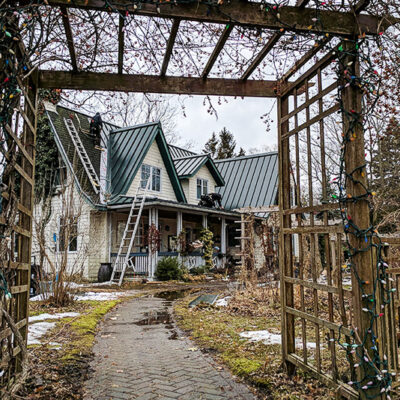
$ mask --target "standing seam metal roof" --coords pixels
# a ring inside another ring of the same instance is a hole
[[[198,155],[196,153],[186,149],[173,145],[169,144],[168,147],[170,151],[171,156],[173,160],[180,158],[189,157],[194,155]]]
[[[215,181],[217,186],[224,186],[225,182],[219,170],[216,166],[214,161],[210,157],[208,154],[202,154],[200,155],[193,155],[188,157],[176,159],[174,161],[175,167],[180,178],[180,179],[189,178],[195,175],[200,168],[206,164]]]
[[[277,204],[278,164],[278,152],[272,152],[221,160],[215,160],[216,165],[225,181],[225,186],[217,188],[216,191],[222,195],[222,203],[225,209],[235,209],[245,207],[252,207],[265,206]]]
[[[128,128],[119,129],[111,132],[109,150],[109,162],[108,169],[110,173],[111,191],[113,198],[119,195],[125,195],[140,167],[153,141],[156,140],[160,150],[164,162],[167,166],[167,171],[178,200],[184,202],[185,198],[183,190],[181,186],[171,157],[159,122],[143,124]]]

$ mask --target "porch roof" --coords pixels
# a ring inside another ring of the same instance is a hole
[[[190,204],[184,203],[180,203],[168,200],[158,199],[147,199],[144,206],[145,208],[156,207],[161,207],[177,209],[177,210],[197,212],[200,214],[211,214],[225,216],[229,216],[237,218],[241,215],[239,212],[228,210],[222,210]],[[118,201],[108,205],[107,208],[109,210],[128,209],[132,203],[133,197],[125,197],[118,198]]]

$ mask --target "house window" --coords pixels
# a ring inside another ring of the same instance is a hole
[[[197,198],[200,199],[202,195],[204,195],[208,194],[208,181],[204,179],[199,179],[198,177],[197,182]]]
[[[161,190],[161,169],[156,167],[144,164],[143,163],[141,170],[141,186],[144,190],[145,189],[149,178],[151,177],[150,190],[160,192]]]
[[[55,184],[57,186],[65,186],[67,183],[67,168],[65,164],[61,158],[59,158],[59,162],[57,170],[56,169]]]
[[[67,248],[69,252],[77,252],[78,227],[78,221],[76,217],[72,219],[72,223],[68,221],[66,221],[64,217],[60,217],[59,232],[58,239],[59,237],[58,251],[65,251]],[[65,224],[69,222],[69,226]]]

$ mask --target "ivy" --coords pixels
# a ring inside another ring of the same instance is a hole
[[[206,267],[211,269],[213,265],[212,261],[213,255],[213,247],[214,243],[213,238],[213,234],[209,229],[205,228],[200,232],[200,240],[202,241],[203,245],[203,251],[204,249],[203,256],[202,256],[205,261]]]

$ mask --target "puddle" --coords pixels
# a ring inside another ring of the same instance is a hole
[[[145,318],[139,321],[133,323],[136,325],[142,326],[147,325],[168,324],[172,323],[171,322],[171,316],[168,312],[164,311],[159,311],[161,312],[157,312],[145,313]]]
[[[159,298],[161,298],[168,301],[173,301],[184,297],[193,289],[184,289],[182,290],[170,291],[166,291],[155,294],[154,297]]]

